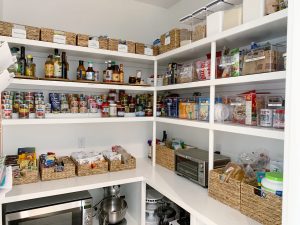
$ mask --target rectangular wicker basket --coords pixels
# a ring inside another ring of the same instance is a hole
[[[106,37],[100,37],[99,40],[99,45],[100,49],[108,50],[109,43],[109,39]]]
[[[118,47],[119,41],[120,40],[114,39],[109,38],[108,41],[108,50],[114,51],[118,51]]]
[[[26,32],[26,38],[32,40],[39,40],[40,38],[40,28],[35,27],[31,26],[25,26]],[[4,36],[8,36],[11,37],[12,35],[12,29],[14,25],[15,24],[7,22],[1,21],[0,22],[0,35]]]
[[[142,43],[136,43],[135,45],[136,51],[135,52],[136,54],[140,54],[144,55],[145,45]]]
[[[169,148],[164,145],[156,145],[156,163],[170,170],[175,171],[175,150]]]
[[[241,182],[237,180],[231,178],[226,182],[224,182],[222,178],[223,168],[218,168],[220,169],[214,169],[209,172],[208,192],[209,196],[229,206],[238,210],[240,210],[241,196]]]
[[[54,180],[59,179],[70,178],[75,176],[75,165],[71,159],[70,157],[66,156],[64,157],[59,158],[59,160],[62,160],[64,164],[64,168],[63,171],[59,172],[56,171],[56,167],[51,167],[47,168],[40,164],[40,170],[41,180],[44,181]]]
[[[135,42],[130,41],[126,41],[126,44],[128,48],[128,53],[134,53],[135,55],[136,51],[136,47]]]
[[[265,225],[282,225],[282,198],[272,193],[265,193],[260,197],[260,190],[250,184],[242,182],[241,185],[241,206],[240,211],[245,215]]]
[[[160,54],[159,50],[159,46],[153,46],[153,56],[156,56]]]
[[[103,174],[108,172],[108,162],[105,160],[99,160],[90,164],[82,164],[80,165],[77,161],[73,159],[74,163],[76,167],[76,175],[79,176],[86,176],[98,174]]]
[[[180,47],[180,29],[175,28],[173,29],[167,33],[163,34],[160,39],[161,43],[161,53],[163,53],[171,50]],[[169,36],[170,40],[169,44],[166,44],[166,37]]]
[[[77,46],[86,47],[88,47],[89,35],[79,34],[77,34],[76,39]]]
[[[123,170],[135,169],[136,167],[136,161],[135,157],[131,156],[131,159],[126,163],[122,163],[122,161],[120,160],[111,160],[113,161],[108,160],[108,167],[110,172],[122,171]]]
[[[54,35],[54,31],[53,29],[45,28],[41,28],[41,41],[52,42],[53,42]],[[71,32],[60,31],[65,37],[66,35],[66,44],[71,45],[76,45],[76,34]]]
[[[19,185],[31,183],[35,183],[39,181],[39,172],[38,168],[35,167],[35,169],[27,168],[21,169],[20,172],[21,177],[17,177],[13,176],[13,185]]]

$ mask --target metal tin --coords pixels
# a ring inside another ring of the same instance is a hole
[[[260,112],[260,125],[263,127],[272,127],[273,115],[273,110],[271,109],[261,109]]]
[[[273,112],[273,126],[274,128],[283,129],[285,125],[285,109],[275,109]]]
[[[35,115],[36,113],[36,118],[39,119],[44,119],[45,117],[45,105],[43,104],[39,104],[37,105],[36,106],[36,111]]]
[[[29,117],[29,106],[26,104],[20,104],[19,111],[19,118],[22,119],[28,119]]]

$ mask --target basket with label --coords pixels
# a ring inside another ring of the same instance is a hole
[[[77,34],[76,38],[77,46],[86,47],[88,47],[89,35],[79,34]]]
[[[219,169],[214,169],[209,172],[208,191],[209,196],[233,208],[240,210],[241,196],[241,181],[231,178],[227,179],[223,174],[224,170],[224,168],[217,168]]]
[[[109,39],[105,36],[100,36],[99,39],[99,48],[101,49],[108,50],[108,47],[109,43],[108,45]]]
[[[0,21],[0,35],[5,36],[21,38],[33,40],[39,40],[40,38],[40,28],[35,27],[31,26],[27,26],[10,23],[8,22]]]
[[[130,41],[126,41],[126,44],[128,49],[128,53],[136,53],[136,47],[135,42]]]
[[[175,28],[170,31],[169,32],[162,35],[161,36],[160,40],[161,42],[160,53],[164,53],[173,49],[180,47],[180,29]]]
[[[170,170],[175,171],[175,150],[171,149],[164,145],[156,145],[156,163]]]
[[[44,181],[54,180],[59,179],[70,178],[75,176],[75,165],[71,158],[67,156],[58,158],[54,157],[52,162],[49,164],[47,163],[52,160],[51,158],[50,160],[45,158],[45,155],[41,155],[40,158],[40,170],[41,180]]]
[[[41,28],[41,41],[51,42],[55,43],[71,45],[76,45],[76,34],[71,32],[59,31],[47,28]]]
[[[270,192],[263,192],[255,186],[258,183],[254,184],[243,182],[241,184],[241,204],[240,211],[245,215],[265,225],[282,225],[282,197],[276,195]]]
[[[124,170],[135,169],[136,167],[136,161],[135,157],[131,156],[127,161],[117,160],[108,160],[108,165],[110,173],[111,172],[121,171]]]
[[[135,48],[136,46],[136,54],[140,54],[144,55],[144,53],[145,45],[142,43],[136,43],[135,46],[136,44]]]

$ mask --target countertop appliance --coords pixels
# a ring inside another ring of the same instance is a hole
[[[5,204],[3,206],[3,224],[8,225],[47,225],[51,224],[60,225],[92,225],[92,198],[88,191],[84,191],[80,192],[66,194],[36,199],[17,202]]]
[[[209,156],[207,151],[195,148],[187,149],[177,150],[175,153],[175,172],[179,175],[185,177],[194,182],[204,187],[208,187],[208,160]],[[214,168],[218,168],[223,167],[229,162],[230,162],[230,158],[219,154],[214,154]]]

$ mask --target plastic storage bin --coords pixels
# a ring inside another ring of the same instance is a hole
[[[218,65],[218,69],[217,76],[219,78],[236,77],[241,75],[242,60],[242,56],[240,53],[240,52],[239,48],[228,50],[230,49],[224,49],[222,52],[222,54],[220,62]]]
[[[185,64],[179,67],[179,71],[177,79],[177,83],[184,83],[193,82],[194,80],[193,64],[191,63],[189,64]]]
[[[261,18],[265,15],[265,0],[244,0],[243,3],[243,23],[245,23]]]
[[[238,5],[229,10],[224,11],[224,13],[223,30],[225,30],[241,25],[243,21],[243,11],[242,5]]]
[[[207,37],[209,37],[217,34],[223,31],[223,25],[224,15],[224,11],[218,11],[220,12],[216,12],[207,16]]]

